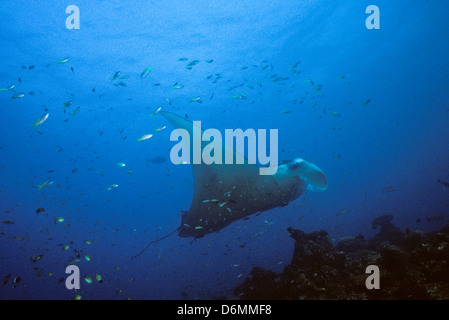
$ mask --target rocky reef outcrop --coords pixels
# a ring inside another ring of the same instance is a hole
[[[401,230],[392,224],[393,216],[388,214],[372,220],[372,227],[380,231],[370,239],[366,239],[362,236],[347,237],[342,239],[334,246],[327,232],[323,231],[307,233],[289,228],[289,233],[296,243],[291,263],[285,267],[282,274],[254,267],[249,277],[241,284],[235,288],[234,293],[242,299],[267,299],[271,300],[324,299],[449,299],[449,224],[437,232],[425,233],[419,231]],[[380,271],[380,289],[367,289],[365,282],[369,274],[365,274],[367,265],[377,265]]]

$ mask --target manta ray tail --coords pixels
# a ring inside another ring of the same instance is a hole
[[[152,241],[142,250],[137,254],[131,257],[131,259],[133,259],[139,256],[145,252],[152,244],[157,243],[164,239],[165,239],[179,231],[180,227],[178,228],[166,235],[156,239]]]

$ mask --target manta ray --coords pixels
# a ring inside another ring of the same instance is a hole
[[[181,225],[175,230],[167,235],[150,242],[136,257],[143,253],[149,246],[175,233],[182,237],[190,237],[199,238],[211,233],[217,232],[232,223],[256,213],[279,207],[283,207],[300,196],[305,190],[320,191],[326,190],[328,185],[325,174],[315,165],[302,159],[298,158],[293,160],[280,162],[276,168],[275,173],[271,175],[260,175],[259,164],[249,164],[247,160],[242,164],[215,164],[194,164],[190,161],[193,172],[194,187],[193,198],[189,210],[181,212]],[[183,129],[187,131],[192,139],[195,130],[202,130],[189,120],[169,112],[159,111],[176,129]],[[231,148],[223,144],[221,153],[231,153],[233,157],[244,157]],[[211,142],[202,142],[201,149]]]

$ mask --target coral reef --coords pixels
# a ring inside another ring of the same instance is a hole
[[[296,300],[303,299],[449,299],[449,224],[437,232],[425,233],[419,231],[401,230],[392,224],[393,216],[387,214],[373,220],[372,227],[380,231],[368,241],[362,236],[342,238],[334,247],[327,232],[320,231],[307,234],[300,230],[288,229],[290,235],[295,241],[295,247],[291,263],[285,267],[282,274],[254,267],[249,277],[233,291],[242,299]],[[380,289],[366,289],[365,282],[369,274],[365,274],[367,265],[377,265],[380,271]]]

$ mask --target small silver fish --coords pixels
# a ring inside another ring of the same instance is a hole
[[[158,113],[162,108],[163,107],[159,107],[152,113],[151,117],[152,117]]]
[[[201,104],[202,102],[200,97],[198,96],[195,97],[189,100],[189,102],[195,102],[195,101]]]
[[[154,134],[146,134],[141,137],[142,138],[137,139],[138,142],[150,139],[153,135]]]
[[[172,89],[180,89],[184,88],[184,86],[180,84],[179,85],[177,81],[171,88]]]
[[[141,77],[142,79],[147,77],[153,68],[152,67],[149,67],[145,68],[141,74]]]
[[[43,123],[48,119],[49,115],[49,113],[47,113],[43,115],[37,122],[32,125],[35,126],[35,127],[42,124]]]
[[[165,129],[167,127],[165,125],[161,126],[154,130],[157,132],[157,131],[161,131]]]
[[[5,91],[10,91],[14,89],[15,87],[15,85],[13,84],[5,88],[1,88],[0,91],[0,92]]]
[[[16,94],[15,92],[11,98],[12,99],[19,99],[24,97],[26,95],[23,93],[17,92]]]
[[[70,57],[66,57],[56,62],[58,64],[60,64],[68,62],[73,58]]]

